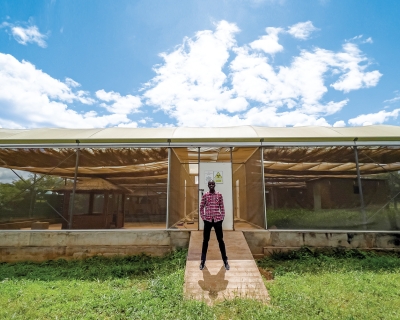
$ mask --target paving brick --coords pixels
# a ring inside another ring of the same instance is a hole
[[[202,231],[192,231],[190,239],[188,255],[186,265],[184,290],[186,298],[191,299],[202,300],[209,304],[219,301],[238,297],[245,298],[250,298],[262,301],[266,303],[270,300],[262,278],[255,262],[252,254],[242,232],[238,231],[224,231],[224,240],[229,261],[230,267],[229,271],[225,270],[220,254],[217,240],[214,232],[211,233],[207,256],[206,266],[201,272],[199,268],[202,244]]]

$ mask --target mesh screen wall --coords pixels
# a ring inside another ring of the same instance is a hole
[[[269,228],[288,229],[298,229],[383,230],[398,230],[399,217],[395,207],[397,169],[399,165],[400,153],[392,147],[358,147],[359,161],[364,207],[362,206],[354,147],[285,147],[280,148],[264,148],[264,169],[266,188],[267,220]]]
[[[81,148],[79,152],[78,182],[74,202],[72,206],[72,187],[75,168],[76,152],[75,148],[21,149],[1,148],[0,153],[1,164],[0,197],[0,229],[31,228],[34,221],[48,222],[47,227],[52,229],[69,228],[69,212],[73,208],[73,229],[142,228],[166,228],[167,182],[169,183],[169,207],[168,228],[198,229],[198,187],[196,180],[198,165],[198,148],[171,148],[170,178],[168,182],[168,148]],[[358,153],[361,185],[357,175],[354,147],[328,146],[324,147],[263,147],[264,159],[265,199],[267,207],[268,228],[288,229],[399,230],[400,224],[399,204],[400,198],[400,148],[396,146],[381,146],[357,147]],[[234,221],[235,229],[264,228],[263,189],[261,169],[261,154],[259,148],[234,147],[232,154]],[[230,148],[208,147],[201,148],[200,159],[206,162],[230,162]]]
[[[261,228],[265,227],[264,197],[263,190],[263,177],[261,167],[261,151],[258,147],[257,149],[250,158],[246,161],[245,165],[246,173],[246,181],[247,203],[247,218],[250,223]]]
[[[351,147],[284,147],[280,148],[264,148],[264,170],[266,185],[266,198],[268,227],[282,229],[355,229],[360,228],[359,197],[353,193],[353,186],[356,179],[354,152]]]
[[[241,228],[240,224],[247,221],[247,210],[246,205],[247,201],[246,195],[247,197],[246,186],[246,175],[245,166],[246,165],[242,164],[232,163],[233,173],[233,191],[234,213],[234,223],[235,229]]]
[[[246,159],[236,156],[235,152],[232,153],[233,169],[233,189],[235,228],[237,230],[260,228],[265,228],[265,220],[263,186],[261,164],[261,150],[258,148],[239,148],[242,149],[253,149],[248,152],[250,156]],[[243,152],[246,150],[240,150]]]
[[[7,183],[0,183],[0,215],[4,221],[13,220],[26,220],[24,227],[30,227],[32,220],[44,222],[50,218],[57,221],[50,221],[50,228],[95,229],[124,228],[166,228],[166,203],[168,162],[167,153],[167,148],[80,148],[77,175],[77,183],[74,197],[72,195],[76,161],[77,149],[67,148],[49,148],[47,149],[0,149],[0,157],[3,161],[3,165],[16,169],[23,168],[32,172],[22,180],[15,176],[14,180]],[[14,224],[14,228],[20,228],[21,224]],[[58,223],[57,227],[52,226],[53,222]],[[70,215],[72,211],[72,220]]]
[[[191,167],[197,162],[184,160],[185,162],[181,161],[177,154],[184,155],[188,154],[187,148],[171,148],[170,167],[170,174],[169,205],[168,228],[191,229],[198,229],[198,186],[195,180],[196,174],[190,172]]]
[[[30,229],[33,225],[33,228],[42,228],[61,229],[62,217],[62,211],[64,199],[62,195],[48,191],[65,184],[65,180],[61,178],[15,170],[18,176],[11,170],[6,168],[0,168],[2,179],[0,183],[0,229]],[[34,224],[39,220],[42,224]]]
[[[78,177],[78,193],[90,194],[89,205],[90,211],[82,217],[74,217],[73,228],[96,229],[122,228],[127,229],[164,229],[166,225],[166,203],[167,185],[168,153],[167,148],[89,148],[80,150]]]
[[[398,203],[400,196],[400,178],[399,171],[391,171],[391,164],[400,162],[400,147],[357,147],[360,166],[361,178],[361,187],[356,183],[355,191],[359,197],[362,192],[363,198],[363,207],[361,210],[361,220],[365,223],[364,228],[368,230],[400,230],[400,209]],[[384,172],[375,174],[362,169],[368,166]]]

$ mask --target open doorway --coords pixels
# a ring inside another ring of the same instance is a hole
[[[263,175],[261,165],[261,153],[260,148],[228,147],[184,147],[170,149],[169,171],[168,228],[200,230],[204,227],[199,215],[199,208],[202,192],[208,191],[207,179],[213,178],[216,182],[216,190],[223,194],[226,215],[223,226],[225,230],[238,230],[261,229],[265,228],[265,213],[264,206]]]
[[[224,202],[225,214],[225,218],[223,222],[223,230],[233,230],[233,197],[232,190],[232,166],[231,162],[200,162],[199,187],[200,194],[199,197],[201,202],[201,197],[203,193],[208,191],[208,181],[214,180],[216,184],[215,190],[221,193],[223,197]],[[199,218],[199,230],[204,230],[204,222]]]

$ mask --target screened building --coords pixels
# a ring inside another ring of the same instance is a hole
[[[38,220],[51,229],[178,229],[197,230],[203,228],[198,209],[201,196],[207,189],[207,180],[216,180],[216,190],[222,193],[226,211],[225,230],[272,229],[305,230],[399,230],[400,220],[398,201],[400,197],[400,126],[373,126],[342,128],[314,127],[279,128],[242,126],[221,128],[168,128],[44,129],[18,130],[0,129],[0,229],[31,229]]]

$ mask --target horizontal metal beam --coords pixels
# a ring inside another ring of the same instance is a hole
[[[262,142],[199,142],[187,143],[189,142],[181,143],[131,143],[80,143],[79,148],[144,148],[177,147],[254,147],[258,147],[262,146],[267,147],[321,147],[344,146],[354,146],[354,141],[331,141],[321,142],[311,141],[297,142],[299,141],[285,142],[264,141]],[[0,148],[17,149],[53,148],[78,148],[78,145],[73,143],[52,143],[14,144],[0,143]],[[400,141],[357,141],[357,146],[400,146]]]

